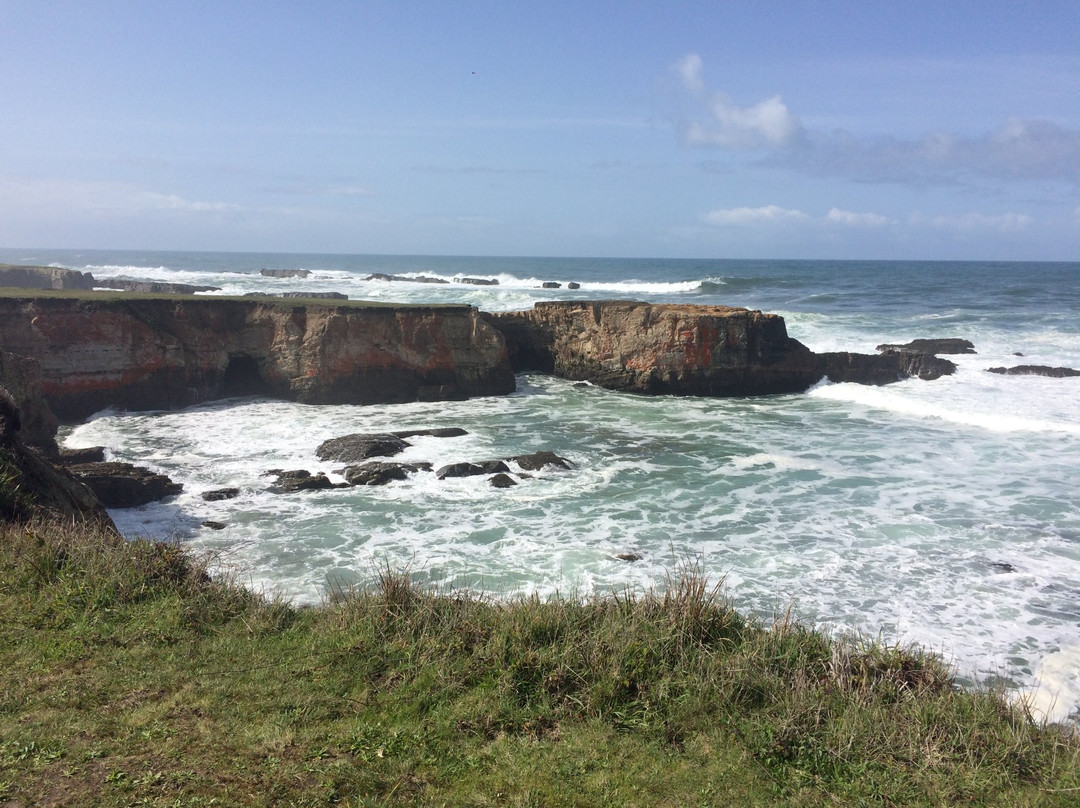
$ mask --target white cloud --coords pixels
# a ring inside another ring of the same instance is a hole
[[[707,124],[694,123],[687,129],[687,141],[692,145],[710,145],[735,149],[751,149],[782,146],[790,142],[800,130],[800,123],[788,110],[778,95],[748,107],[738,107],[725,95],[716,93],[711,102],[712,121]]]
[[[842,210],[834,207],[826,215],[824,220],[828,223],[851,227],[874,228],[884,227],[894,222],[890,218],[871,212],[854,212]]]
[[[807,221],[811,218],[803,211],[792,209],[785,209],[775,205],[754,208],[744,207],[729,209],[717,209],[706,214],[703,218],[706,223],[721,226],[738,226],[743,227],[782,222],[794,222]]]
[[[175,194],[167,194],[140,188],[131,184],[115,182],[32,179],[15,179],[0,177],[0,198],[18,201],[19,208],[44,210],[50,213],[72,213],[128,216],[151,212],[221,213],[241,210],[240,206],[218,201],[190,200]]]
[[[686,89],[694,93],[699,93],[704,89],[703,68],[703,61],[697,53],[689,53],[676,63],[675,69]]]
[[[973,212],[956,215],[941,215],[933,217],[925,217],[917,213],[912,215],[908,221],[913,225],[926,224],[935,228],[963,233],[994,231],[1004,233],[1018,233],[1033,224],[1033,218],[1026,214],[1011,212],[994,215],[989,215]]]

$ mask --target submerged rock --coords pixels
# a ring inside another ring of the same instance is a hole
[[[468,277],[454,278],[455,283],[480,286],[495,286],[499,285],[499,281],[496,279],[487,279]]]
[[[508,473],[511,469],[501,460],[488,460],[475,463],[465,462],[451,464],[441,467],[435,472],[437,478],[441,480],[446,478],[476,476],[503,473]]]
[[[617,559],[629,562],[635,562],[643,559],[644,556],[635,552],[630,553],[620,553],[615,556]]]
[[[530,471],[536,471],[548,466],[564,469],[568,469],[572,468],[572,464],[567,460],[550,451],[539,451],[534,453],[508,458],[509,461],[516,462],[523,470]]]
[[[505,473],[500,473],[493,476],[489,479],[489,482],[492,487],[503,489],[513,487],[519,484],[511,476]]]
[[[264,269],[260,269],[260,274],[265,277],[282,278],[307,278],[313,273],[309,270],[299,269]]]
[[[206,527],[213,530],[222,530],[226,528],[227,524],[216,521],[210,520],[206,520],[201,523],[201,526]]]
[[[369,434],[357,433],[341,437],[330,439],[320,444],[316,451],[317,456],[323,461],[338,461],[346,463],[353,463],[373,457],[393,457],[411,445],[402,438],[390,433]]]
[[[325,474],[321,472],[315,475],[305,470],[290,470],[277,472],[277,478],[270,490],[279,493],[289,493],[308,490],[324,490],[339,487],[329,480]]]
[[[934,355],[945,354],[976,354],[973,343],[967,340],[958,338],[931,338],[929,339],[916,339],[903,345],[895,344],[886,344],[878,345],[876,351],[883,353],[921,353]]]
[[[348,483],[353,486],[366,485],[373,486],[386,484],[392,481],[407,479],[410,474],[416,473],[422,469],[430,471],[430,464],[410,464],[374,461],[357,466],[350,466],[344,469],[342,473]]]
[[[103,505],[109,508],[130,508],[156,501],[178,494],[184,489],[182,484],[173,482],[170,478],[146,468],[123,462],[97,462],[72,465],[67,469],[91,489]]]
[[[237,497],[240,493],[240,489],[233,487],[219,489],[206,491],[201,494],[202,499],[206,501],[219,501],[231,499]]]
[[[1080,370],[1064,367],[1055,367],[1039,365],[1022,365],[1007,368],[1003,367],[987,368],[988,372],[1006,375],[1031,375],[1055,378],[1063,378],[1080,376]]]

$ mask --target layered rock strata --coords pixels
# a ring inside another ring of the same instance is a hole
[[[571,380],[587,381],[608,389],[647,394],[738,396],[802,392],[825,377],[835,382],[885,384],[913,376],[929,379],[952,372],[954,364],[926,354],[903,351],[874,355],[843,353],[816,354],[788,335],[782,316],[733,307],[644,303],[629,301],[561,301],[538,303],[529,311],[485,315],[506,337],[511,360],[516,370],[549,373]]]
[[[266,395],[309,403],[378,403],[455,399],[512,392],[515,383],[503,339],[471,306],[364,306],[209,299],[113,299],[89,294],[83,297],[0,298],[0,347],[39,361],[43,396],[61,420],[77,420],[107,406],[140,409],[171,408],[236,395]]]

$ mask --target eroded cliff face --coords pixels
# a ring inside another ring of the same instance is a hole
[[[376,403],[452,399],[511,392],[515,387],[503,337],[469,307],[358,306],[274,303],[215,299],[118,299],[95,295],[82,297],[0,298],[0,348],[36,359],[41,369],[43,395],[61,420],[78,420],[108,405],[136,409],[172,408],[230,395],[269,395],[310,403]]]
[[[609,389],[651,394],[730,396],[796,392],[806,389],[822,377],[815,354],[788,335],[783,317],[732,307],[644,303],[628,301],[539,302],[531,311],[488,315],[494,325],[506,333],[516,368],[550,372],[567,379],[587,380]]]
[[[802,392],[827,376],[831,381],[881,385],[912,377],[931,379],[953,372],[954,364],[926,353],[905,350],[873,355],[844,352],[817,354],[787,335],[783,317],[741,308],[618,301],[539,302],[530,311],[486,315],[506,336],[512,363],[517,371],[537,371],[575,380],[586,380],[605,388],[647,394],[714,396],[739,396]]]

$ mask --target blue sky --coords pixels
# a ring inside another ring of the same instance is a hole
[[[890,2],[408,2],[31,2],[0,0],[0,246],[486,255],[1080,260],[1080,3]]]

